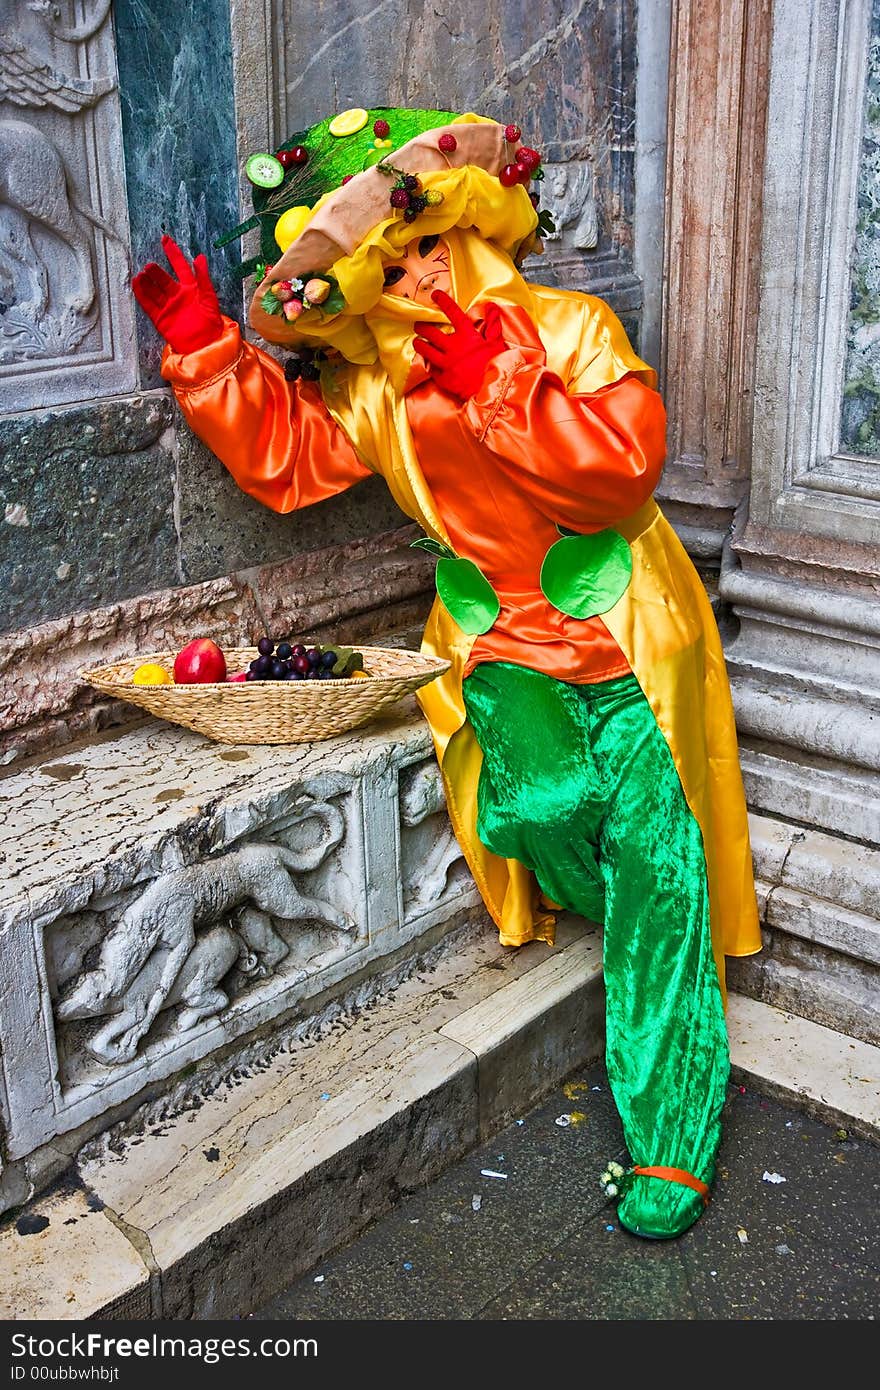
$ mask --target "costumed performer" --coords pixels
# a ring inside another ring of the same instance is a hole
[[[134,280],[134,293],[167,342],[162,369],[187,420],[245,491],[279,513],[313,504],[379,472],[404,513],[419,522],[437,562],[437,592],[422,649],[451,660],[450,672],[419,692],[441,766],[455,832],[504,945],[553,940],[554,908],[564,907],[604,925],[608,1073],[633,1165],[609,1167],[601,1179],[626,1229],[650,1238],[678,1236],[701,1215],[713,1180],[729,1067],[724,1012],[724,954],[745,955],[760,948],[747,825],[730,696],[718,633],[705,591],[686,553],[652,498],[665,459],[665,414],[653,370],[634,353],[616,316],[599,297],[526,283],[517,268],[536,243],[539,156],[512,126],[452,112],[357,108],[296,133],[277,154],[248,161],[266,258],[274,231],[283,255],[260,269],[249,320],[264,340],[294,350],[286,365],[243,339],[236,323],[220,314],[203,255],[191,264],[168,238],[163,243],[176,278],[151,263]]]

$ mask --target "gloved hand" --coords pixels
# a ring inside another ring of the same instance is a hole
[[[415,350],[425,359],[434,380],[442,389],[461,400],[469,399],[479,391],[489,362],[508,348],[500,329],[500,310],[497,304],[489,302],[486,306],[482,332],[448,294],[441,290],[433,291],[431,298],[446,315],[454,330],[450,333],[435,324],[422,323],[415,326],[420,335],[414,342]]]
[[[204,254],[197,255],[191,266],[176,242],[167,235],[162,237],[162,246],[177,279],[151,261],[132,279],[132,290],[138,302],[175,353],[185,354],[196,350],[219,338],[223,331],[223,320]]]

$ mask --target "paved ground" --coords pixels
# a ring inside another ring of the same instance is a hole
[[[709,1211],[685,1237],[666,1243],[641,1241],[620,1228],[595,1179],[608,1157],[623,1157],[621,1131],[603,1068],[598,1064],[555,1092],[548,1101],[450,1169],[441,1180],[407,1198],[348,1248],[326,1261],[253,1316],[266,1319],[632,1319],[870,1319],[880,1314],[880,1149],[753,1092],[731,1086],[718,1181]],[[584,1117],[565,1127],[556,1124],[557,1117],[577,1112]],[[785,1183],[765,1181],[764,1172],[783,1175]],[[506,1178],[483,1177],[481,1168],[504,1173]]]

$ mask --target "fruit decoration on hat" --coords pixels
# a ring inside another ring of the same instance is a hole
[[[443,192],[423,185],[418,167],[400,168],[388,151],[401,150],[438,128],[436,147],[453,169],[468,162],[450,125],[470,120],[440,109],[375,108],[352,107],[293,134],[277,150],[250,155],[244,170],[251,190],[255,214],[215,242],[219,247],[255,228],[260,232],[260,253],[243,262],[239,271],[242,278],[253,273],[261,286],[280,250],[283,255],[305,232],[319,203],[332,193],[348,188],[360,173],[376,168],[391,180],[388,202],[394,216],[411,225],[427,210],[441,206]],[[328,263],[302,270],[302,259],[295,272],[260,293],[259,304],[271,316],[293,324],[306,312],[325,318],[343,311],[345,301]],[[544,178],[539,152],[521,143],[521,126],[509,123],[501,128],[510,162],[495,171],[503,187],[525,187],[537,212],[539,199],[529,188],[531,181]],[[548,213],[540,211],[537,233],[555,231]]]

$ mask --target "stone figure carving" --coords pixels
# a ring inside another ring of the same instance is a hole
[[[230,999],[221,982],[235,966],[242,975],[257,978],[271,974],[289,950],[273,921],[312,923],[353,934],[355,925],[348,915],[331,904],[303,893],[291,874],[317,868],[344,837],[344,817],[330,802],[309,801],[294,820],[320,819],[325,831],[316,847],[293,851],[282,845],[252,843],[217,858],[165,874],[151,883],[126,909],[102,941],[96,967],[83,973],[55,1004],[57,1021],[108,1017],[84,1046],[97,1059],[110,1065],[130,1061],[160,1011],[183,1004],[175,1025],[182,1032],[226,1007]]]
[[[119,242],[116,231],[75,195],[67,164],[57,143],[33,122],[16,118],[0,118],[0,362],[70,354],[94,324],[96,289],[93,264],[93,227]],[[113,78],[82,79],[60,71],[36,48],[0,31],[0,101],[18,109],[48,110],[75,115],[94,105],[116,86]],[[109,0],[99,4],[89,23],[71,27],[60,25],[57,7],[37,0],[26,8],[43,17],[53,37],[78,45],[98,31],[109,14]],[[46,248],[57,245],[57,253]]]
[[[445,811],[445,795],[438,766],[432,760],[408,769],[400,784],[400,812],[403,826],[416,827],[423,824],[432,817],[438,817],[435,837],[427,848],[420,862],[417,882],[410,884],[408,895],[408,907],[424,908],[440,899],[446,889],[450,870],[453,864],[462,859],[462,853],[447,817],[438,814]]]
[[[584,251],[596,249],[599,238],[599,218],[594,186],[593,166],[589,161],[579,160],[564,164],[548,164],[545,168],[545,180],[542,190],[542,195],[556,222],[556,232],[544,238],[549,241],[561,241],[565,246]]]

